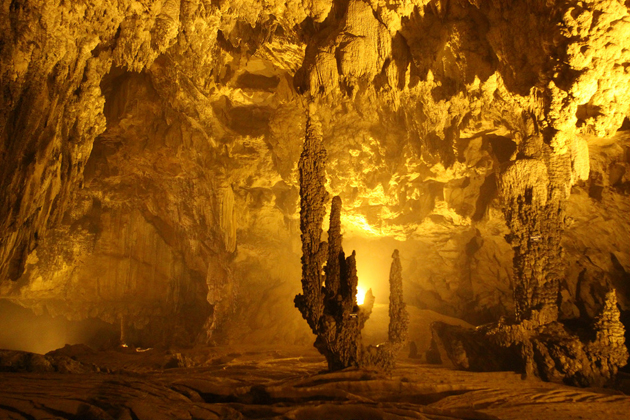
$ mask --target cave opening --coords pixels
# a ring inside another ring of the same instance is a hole
[[[364,0],[242,1],[30,2],[15,0],[0,18],[0,308],[0,418],[21,419],[410,418],[623,418],[630,412],[628,350],[630,335],[630,61],[628,2],[596,0],[587,3],[470,1],[378,2]]]

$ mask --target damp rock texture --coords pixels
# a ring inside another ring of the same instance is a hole
[[[519,420],[556,418],[560,411],[563,420],[591,420],[624,419],[630,409],[628,395],[606,393],[593,389],[576,389],[553,383],[521,380],[519,375],[509,372],[499,372],[482,375],[456,370],[408,363],[400,364],[394,372],[349,369],[339,372],[325,372],[325,360],[313,350],[304,353],[303,349],[277,347],[273,350],[259,350],[240,353],[224,348],[198,348],[189,350],[180,357],[194,361],[194,369],[167,369],[161,367],[170,355],[161,350],[133,354],[111,351],[78,358],[78,362],[97,364],[103,373],[87,373],[79,375],[54,373],[20,374],[0,371],[0,380],[12,386],[0,386],[0,417],[7,419],[90,419],[135,418],[142,420],[185,418],[212,420],[235,418],[250,420],[265,418],[272,420],[346,419],[385,418],[393,420],[432,419],[449,419],[456,420],[509,418]]]
[[[301,210],[300,217],[302,236],[302,293],[295,297],[295,304],[317,338],[314,345],[327,361],[329,370],[333,371],[351,367],[366,366],[393,367],[396,350],[404,343],[407,331],[408,317],[402,295],[402,278],[398,251],[394,251],[390,279],[390,309],[389,342],[381,346],[362,348],[361,331],[369,317],[374,302],[371,298],[368,304],[359,306],[356,297],[358,280],[356,266],[356,252],[346,257],[342,247],[341,218],[342,201],[339,196],[333,197],[332,201],[327,243],[321,241],[323,221],[327,196],[326,187],[326,151],[323,146],[319,121],[308,116],[303,150],[299,161]]]
[[[79,0],[75,1],[17,0],[0,4],[0,296],[38,313],[78,320],[97,318],[126,328],[137,345],[231,342],[307,343],[311,333],[290,302],[299,291],[301,266],[299,158],[311,103],[327,155],[325,192],[341,198],[340,220],[345,240],[367,241],[376,249],[400,249],[407,305],[480,324],[515,315],[525,321],[537,310],[545,319],[589,323],[602,312],[609,287],[616,290],[623,321],[630,312],[630,153],[630,71],[630,15],[626,1],[559,2],[490,0],[302,0]],[[328,258],[317,232],[309,239],[314,258]],[[369,285],[378,297],[387,295],[388,287],[375,281]],[[370,270],[359,257],[356,266],[360,282]]]

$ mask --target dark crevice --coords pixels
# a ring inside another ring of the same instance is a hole
[[[36,418],[28,414],[13,407],[1,404],[0,405],[0,409],[2,409],[9,412],[15,413],[23,417],[28,420],[37,420]]]
[[[490,204],[497,196],[498,191],[497,187],[496,174],[492,173],[485,178],[484,182],[480,188],[479,195],[475,207],[475,212],[472,217],[472,221],[479,221],[483,219],[486,213],[487,209]]]

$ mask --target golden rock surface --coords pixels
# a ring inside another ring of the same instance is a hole
[[[443,0],[328,1],[84,0],[67,2],[35,0],[2,3],[0,30],[0,296],[38,311],[75,319],[95,317],[141,329],[153,324],[166,335],[180,330],[182,343],[199,340],[198,330],[225,340],[304,342],[309,336],[291,302],[299,287],[299,216],[297,164],[304,136],[306,107],[311,106],[321,123],[327,155],[328,193],[342,196],[344,237],[357,242],[359,279],[368,278],[380,304],[387,300],[386,275],[379,277],[376,262],[400,248],[408,304],[479,323],[514,312],[511,284],[515,277],[503,206],[531,184],[541,205],[553,191],[561,209],[562,270],[560,317],[596,314],[605,301],[605,286],[615,286],[622,310],[630,310],[630,206],[629,193],[630,87],[630,17],[627,1],[597,0],[575,4],[531,1]]]

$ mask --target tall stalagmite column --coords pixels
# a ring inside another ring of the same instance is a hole
[[[341,198],[333,197],[328,236],[328,243],[321,242],[322,224],[325,213],[325,205],[328,195],[325,188],[325,165],[326,153],[323,147],[320,125],[313,116],[309,115],[307,120],[306,135],[303,151],[299,161],[301,206],[302,258],[302,282],[303,294],[296,295],[295,304],[317,337],[315,347],[326,357],[330,370],[337,370],[352,366],[360,366],[361,345],[359,308],[356,303],[356,289],[358,281],[356,272],[355,253],[346,258],[341,245],[342,241],[340,216],[341,210]],[[324,262],[326,271],[323,276]]]
[[[299,162],[300,188],[301,206],[300,221],[302,248],[302,285],[303,293],[296,296],[295,303],[314,333],[317,334],[319,320],[323,311],[323,303],[321,293],[324,278],[321,274],[326,253],[326,243],[321,241],[322,225],[325,215],[325,205],[328,198],[328,194],[325,188],[326,178],[325,172],[326,152],[323,146],[321,130],[318,122],[309,115],[306,124],[306,133],[303,150]]]
[[[311,113],[307,119],[306,133],[303,150],[299,162],[301,209],[300,213],[302,248],[302,283],[303,293],[296,296],[294,302],[316,336],[315,346],[327,359],[329,370],[338,370],[353,366],[377,366],[387,368],[393,367],[395,355],[406,338],[408,318],[402,293],[402,270],[397,249],[394,253],[390,277],[390,313],[389,342],[382,346],[363,348],[361,340],[361,330],[370,316],[374,299],[369,299],[364,306],[357,305],[356,295],[358,283],[355,252],[346,257],[342,247],[341,218],[342,201],[338,195],[333,198],[332,202],[327,243],[321,241],[321,232],[327,198],[325,170],[326,151],[323,147],[320,126]]]
[[[399,251],[395,249],[392,256],[393,259],[390,271],[390,286],[389,315],[390,319],[388,337],[389,342],[395,344],[401,344],[406,341],[409,318],[403,298],[402,279],[402,268],[399,256]]]
[[[396,356],[406,342],[409,317],[403,298],[402,279],[402,267],[400,261],[398,250],[395,250],[392,256],[393,260],[391,265],[389,281],[390,283],[389,316],[388,341],[377,346],[370,345],[363,349],[362,363],[366,366],[377,366],[390,371],[395,365]]]
[[[508,226],[511,231],[507,238],[514,251],[514,294],[516,317],[518,321],[535,317],[542,324],[556,320],[558,316],[558,307],[557,303],[559,286],[564,270],[561,243],[564,220],[563,206],[570,173],[570,163],[567,155],[557,155],[549,151],[538,158],[523,159],[512,162],[501,174],[500,185],[504,203],[504,212]]]

